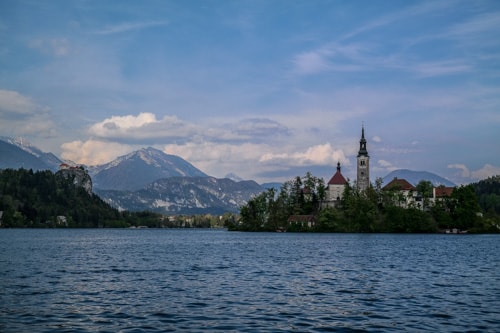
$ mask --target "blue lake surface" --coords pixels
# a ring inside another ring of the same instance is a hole
[[[222,230],[128,229],[29,229],[7,230],[3,228],[0,232],[0,332],[7,332],[336,332],[500,332],[500,235],[415,235],[367,234],[242,233]]]

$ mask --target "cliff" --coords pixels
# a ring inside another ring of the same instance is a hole
[[[70,168],[63,168],[56,172],[56,176],[61,176],[67,179],[72,179],[75,185],[83,187],[90,196],[92,193],[92,180],[87,171],[82,168],[84,167],[72,167]]]

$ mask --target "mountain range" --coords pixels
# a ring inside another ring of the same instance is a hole
[[[147,210],[170,214],[199,214],[203,213],[220,214],[226,212],[237,212],[241,206],[254,196],[269,188],[280,189],[281,183],[259,184],[251,180],[243,180],[233,173],[228,174],[225,178],[219,179],[209,176],[188,162],[178,156],[166,154],[157,149],[149,147],[119,157],[113,161],[102,165],[88,167],[88,173],[92,177],[93,191],[104,200],[117,208],[130,211]],[[62,161],[51,153],[45,153],[23,140],[0,137],[0,169],[11,168],[16,169],[20,168],[57,171]],[[396,177],[406,180],[416,186],[420,180],[428,180],[435,186],[456,186],[451,182],[430,172],[405,170],[395,170],[383,178],[383,186]]]
[[[135,211],[148,210],[166,214],[222,214],[226,212],[238,213],[240,207],[246,203],[251,197],[257,195],[263,191],[262,187],[254,181],[244,181],[236,182],[227,178],[220,179],[208,177],[173,177],[158,179],[142,189],[136,191],[96,190],[98,195],[113,206],[122,209]]]

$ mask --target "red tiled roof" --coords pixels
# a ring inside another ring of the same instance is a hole
[[[383,190],[417,190],[414,186],[404,179],[401,179],[395,178],[385,186],[384,185]]]
[[[347,182],[345,178],[342,175],[339,169],[334,175],[333,175],[331,179],[329,180],[328,185],[343,185],[347,184]]]
[[[450,197],[454,189],[453,187],[448,187],[440,186],[435,189],[435,196],[438,197]]]

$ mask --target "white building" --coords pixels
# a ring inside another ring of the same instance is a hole
[[[340,161],[337,165],[337,170],[336,172],[327,183],[326,196],[324,204],[325,207],[335,207],[339,205],[342,198],[345,187],[348,183],[341,173]]]

